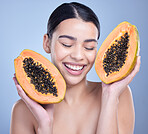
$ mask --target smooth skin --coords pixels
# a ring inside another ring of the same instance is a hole
[[[97,29],[93,23],[89,22],[85,22],[80,19],[67,19],[60,23],[57,28],[54,32],[50,40],[45,33],[43,40],[43,47],[46,52],[51,54],[51,58],[53,63],[59,70],[63,76],[65,80],[67,85],[67,89],[64,100],[60,103],[56,104],[41,105],[30,99],[24,92],[18,83],[15,76],[13,77],[18,93],[21,98],[13,107],[12,111],[12,115],[10,131],[11,134],[133,134],[134,128],[135,116],[132,96],[131,91],[128,85],[132,80],[134,78],[140,67],[140,56],[138,56],[136,65],[132,72],[128,76],[122,80],[113,83],[108,85],[100,82],[93,82],[87,81],[86,76],[89,71],[94,63],[97,51],[97,39],[98,33]],[[83,70],[74,71],[69,68],[75,68],[79,68],[83,67]]]

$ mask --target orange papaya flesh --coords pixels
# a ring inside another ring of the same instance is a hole
[[[102,44],[97,54],[95,62],[95,68],[96,72],[101,80],[103,82],[107,84],[120,80],[126,77],[133,69],[136,63],[138,49],[140,44],[138,31],[135,25],[131,25],[129,22],[123,21],[125,22],[120,23],[108,36]]]
[[[41,104],[47,104],[54,103],[58,103],[62,101],[65,95],[66,89],[66,84],[64,79],[57,68],[53,65],[50,61],[40,54],[34,51],[27,49],[26,49],[21,52],[21,53],[14,61],[14,62],[16,77],[20,85],[28,96],[32,99]]]

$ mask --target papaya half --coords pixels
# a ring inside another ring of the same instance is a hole
[[[97,53],[97,55],[95,61],[95,68],[96,72],[101,80],[103,82],[107,84],[120,80],[126,77],[133,69],[136,63],[138,49],[140,44],[138,31],[135,25],[133,25],[128,22],[124,21],[125,22],[120,23],[107,37],[102,44]]]
[[[14,64],[16,76],[18,82],[27,95],[32,99],[41,104],[47,104],[54,103],[58,103],[62,101],[65,95],[66,89],[66,84],[64,79],[57,68],[53,65],[50,61],[40,54],[34,51],[27,49],[26,49],[21,52],[21,54],[14,60]]]

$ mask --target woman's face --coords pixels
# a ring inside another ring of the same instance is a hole
[[[73,85],[77,84],[86,78],[86,75],[91,68],[95,60],[97,49],[97,43],[98,31],[96,27],[93,23],[89,22],[85,22],[79,19],[68,19],[63,21],[58,25],[58,26],[53,34],[52,38],[50,43],[51,57],[53,63],[60,71],[66,81],[67,85]]]

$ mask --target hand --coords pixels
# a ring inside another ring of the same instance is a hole
[[[107,93],[112,94],[116,96],[118,98],[121,94],[127,87],[129,83],[130,83],[137,73],[138,71],[139,73],[140,65],[141,61],[140,60],[141,57],[139,56],[138,55],[136,64],[135,66],[131,73],[129,75],[123,79],[119,81],[115,82],[111,84],[106,84],[102,82],[102,89],[103,93]]]
[[[52,104],[41,105],[36,102],[27,96],[26,94],[19,84],[15,76],[15,74],[13,78],[13,79],[15,83],[18,93],[21,98],[25,103],[29,109],[33,114],[37,121],[39,125],[39,127],[41,127],[45,125],[45,123],[47,127],[48,126],[52,127],[53,117],[54,105]],[[50,125],[47,125],[48,124]]]

